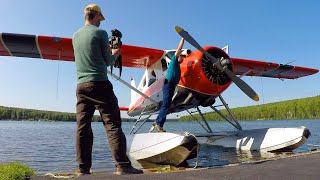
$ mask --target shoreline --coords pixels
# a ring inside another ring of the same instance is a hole
[[[268,158],[263,160],[243,162],[241,163],[231,164],[221,167],[212,167],[192,168],[187,168],[183,170],[174,171],[158,173],[152,172],[145,170],[145,174],[133,175],[125,175],[119,176],[115,175],[111,172],[95,172],[91,175],[79,177],[75,179],[88,179],[86,180],[95,179],[126,179],[130,178],[131,180],[158,179],[234,179],[319,179],[320,175],[319,166],[320,168],[320,149],[315,149],[308,152],[293,154],[280,157]],[[31,179],[38,180],[47,180],[59,178],[75,178],[75,175],[68,174],[59,176],[52,174],[49,176],[36,176]]]

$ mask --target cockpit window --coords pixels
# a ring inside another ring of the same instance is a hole
[[[170,59],[171,59],[173,55],[174,55],[176,51],[169,51],[171,52],[167,52],[166,56]]]
[[[166,71],[168,67],[167,64],[166,60],[165,59],[161,59],[162,71]]]

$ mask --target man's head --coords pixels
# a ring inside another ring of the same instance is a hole
[[[104,17],[101,10],[101,9],[98,5],[94,4],[89,4],[84,10],[85,17],[86,23],[88,23],[94,25],[98,27],[100,26],[100,22],[106,19]]]
[[[182,51],[178,58],[179,65],[180,64],[183,62],[184,58],[188,57],[189,55],[190,53],[191,55],[191,50],[187,49],[187,50]]]

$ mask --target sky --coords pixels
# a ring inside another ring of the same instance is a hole
[[[72,37],[73,33],[84,25],[83,9],[89,4],[94,3],[100,6],[106,20],[101,23],[100,28],[104,29],[110,34],[111,29],[117,28],[122,32],[123,36],[122,40],[124,44],[134,45],[159,49],[175,49],[181,37],[174,30],[175,25],[181,26],[191,34],[202,46],[209,45],[220,47],[229,46],[229,56],[234,57],[252,59],[285,64],[293,61],[292,65],[308,67],[320,69],[320,22],[320,1],[312,0],[308,1],[288,0],[257,0],[227,0],[223,1],[213,0],[196,1],[192,0],[164,0],[160,1],[140,0],[98,0],[94,1],[84,0],[56,0],[52,1],[34,0],[25,1],[17,0],[1,0],[0,22],[0,32],[29,34],[65,37]],[[75,64],[71,62],[52,61],[28,58],[0,57],[0,106],[4,106],[54,111],[75,112],[76,96],[75,97],[76,81]],[[242,78],[260,95],[260,102],[255,102],[250,99],[238,88],[233,83],[222,95],[231,108],[236,107],[248,106],[319,95],[320,83],[319,73],[314,75],[294,80],[284,80],[256,77],[246,77]],[[130,102],[130,90],[119,82],[111,80],[114,86],[114,91],[119,101],[119,106],[128,106]],[[138,84],[143,73],[141,69],[124,68],[122,78],[129,82],[131,75]],[[184,48],[195,49],[186,42]],[[170,117],[178,117],[185,114],[180,113]],[[204,112],[211,111],[204,107]],[[125,113],[121,113],[123,117],[127,117]]]

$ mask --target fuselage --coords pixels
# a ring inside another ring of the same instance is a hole
[[[180,65],[181,73],[181,78],[175,90],[171,106],[167,113],[179,112],[191,108],[199,106],[207,106],[211,105],[215,102],[215,98],[228,88],[232,82],[225,74],[214,67],[212,62],[200,51],[195,51],[189,55],[191,56],[186,57]],[[163,57],[146,70],[137,88],[140,91],[152,99],[160,103],[152,103],[151,101],[132,91],[131,97],[131,101],[128,112],[128,116],[136,116],[142,114],[154,114],[159,110],[163,95],[162,90],[163,84],[165,79],[168,66],[171,58],[174,54],[175,50],[170,50],[165,53]],[[229,59],[229,57],[222,49],[212,46],[208,46],[203,48],[219,60],[222,57]],[[224,65],[232,71],[232,65],[230,61]]]

